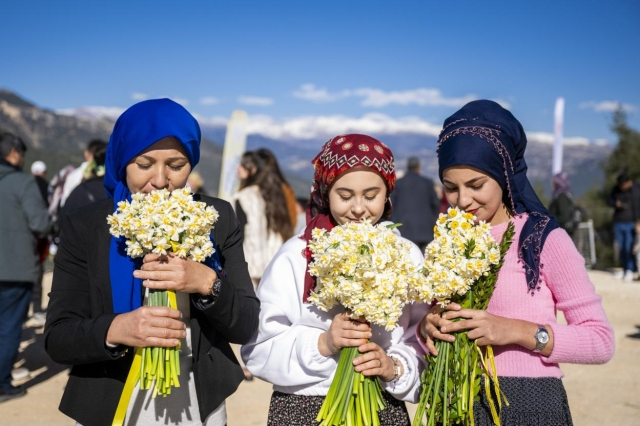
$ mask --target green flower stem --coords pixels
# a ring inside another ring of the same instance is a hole
[[[155,380],[153,396],[159,394],[163,396],[171,394],[172,387],[179,387],[180,364],[179,355],[179,346],[174,348],[169,348],[147,347],[142,349],[140,380],[140,388],[144,390],[150,389]],[[169,306],[169,296],[167,291],[160,291],[150,290],[147,299],[147,306]]]
[[[381,426],[377,412],[385,407],[385,403],[382,397],[382,388],[375,377],[366,377],[354,370],[353,361],[360,354],[356,347],[349,347],[341,350],[335,375],[316,420],[323,426]]]
[[[442,408],[442,414],[443,424],[447,425],[447,418],[449,407],[448,408],[449,403],[447,395],[449,375],[449,368],[444,368],[444,394]],[[449,352],[452,345],[446,345],[444,349],[444,353],[442,355],[445,359],[444,363],[448,363],[449,357]]]
[[[440,356],[444,353],[444,348],[441,344],[440,347],[437,347],[438,353],[435,364],[435,378],[432,397],[429,409],[430,413],[428,422],[428,426],[435,425],[437,404],[440,392],[443,364],[442,360],[444,359],[444,356]],[[447,344],[443,341],[442,343]]]

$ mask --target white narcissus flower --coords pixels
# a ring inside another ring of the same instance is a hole
[[[309,273],[317,278],[316,287],[308,300],[322,310],[327,310],[339,303],[345,307],[353,318],[362,317],[389,330],[394,328],[402,312],[403,307],[417,298],[418,290],[424,277],[411,261],[410,254],[411,245],[400,238],[384,225],[373,226],[369,221],[353,222],[333,228],[330,232],[320,229],[314,229],[308,247],[311,251],[313,260],[309,266]]]
[[[442,304],[447,303],[454,294],[462,296],[468,291],[476,280],[489,272],[491,265],[497,264],[501,258],[499,248],[490,233],[491,226],[482,220],[478,225],[474,223],[475,217],[471,214],[463,212],[456,208],[449,208],[446,214],[441,214],[437,220],[434,230],[435,240],[428,245],[425,251],[425,269],[427,276],[420,291],[422,300],[428,300],[423,298],[431,290],[433,298]]]
[[[107,217],[111,235],[117,238],[123,237],[127,238],[127,254],[132,257],[140,257],[152,252],[163,254],[174,252],[179,256],[184,258],[188,257],[201,262],[214,253],[214,249],[209,236],[219,215],[214,208],[203,203],[194,201],[189,189],[183,188],[170,192],[165,189],[154,191],[148,194],[132,194],[132,202],[124,201],[119,202],[115,213]]]

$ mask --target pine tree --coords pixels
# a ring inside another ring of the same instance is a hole
[[[618,261],[614,258],[612,224],[613,209],[607,205],[607,201],[616,183],[617,178],[622,172],[626,172],[634,181],[640,182],[640,132],[629,127],[627,123],[627,113],[620,107],[614,112],[611,130],[618,136],[618,143],[609,156],[600,164],[605,176],[604,184],[600,187],[593,188],[585,193],[579,202],[587,209],[589,217],[593,221],[596,237],[597,268],[602,269],[616,265]]]
[[[640,181],[640,132],[629,127],[627,123],[627,114],[621,107],[613,115],[612,131],[618,135],[618,144],[609,157],[603,164],[603,168],[606,178],[606,186],[614,187],[617,176],[622,172],[626,172],[635,181]]]

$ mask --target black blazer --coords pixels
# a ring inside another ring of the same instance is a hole
[[[109,269],[110,237],[106,217],[114,211],[113,199],[106,199],[82,208],[63,218],[61,243],[55,259],[55,266],[45,329],[45,350],[55,362],[73,366],[59,409],[77,422],[89,426],[111,425],[124,384],[133,358],[134,350],[123,346],[113,352],[105,346],[106,333],[114,317]],[[196,195],[195,198],[214,206],[220,215],[213,232],[227,276],[222,278],[221,291],[215,303],[204,309],[193,303],[199,295],[191,295],[191,333],[195,384],[202,421],[236,389],[245,377],[228,343],[245,344],[258,328],[259,302],[255,295],[243,253],[239,224],[229,203],[219,199]]]
[[[439,213],[440,201],[434,189],[434,182],[430,179],[413,172],[408,172],[405,176],[397,180],[395,189],[390,198],[393,206],[391,220],[395,223],[403,223],[399,230],[402,236],[416,243],[430,243],[433,239],[433,229]]]

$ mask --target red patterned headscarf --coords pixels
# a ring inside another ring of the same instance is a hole
[[[391,151],[385,144],[370,136],[359,134],[349,134],[334,137],[325,144],[321,152],[311,161],[314,166],[314,179],[312,185],[309,204],[307,211],[307,225],[302,238],[307,244],[312,236],[313,229],[320,228],[330,231],[335,225],[331,216],[329,206],[329,191],[334,181],[344,172],[355,167],[364,166],[381,175],[387,185],[387,199],[382,219],[387,220],[391,214],[391,203],[388,197],[394,189],[396,180],[394,158]],[[302,301],[306,303],[311,291],[315,288],[315,278],[310,275],[307,268],[305,276],[305,287]],[[307,266],[312,260],[312,252],[306,247],[304,253],[307,260]]]

